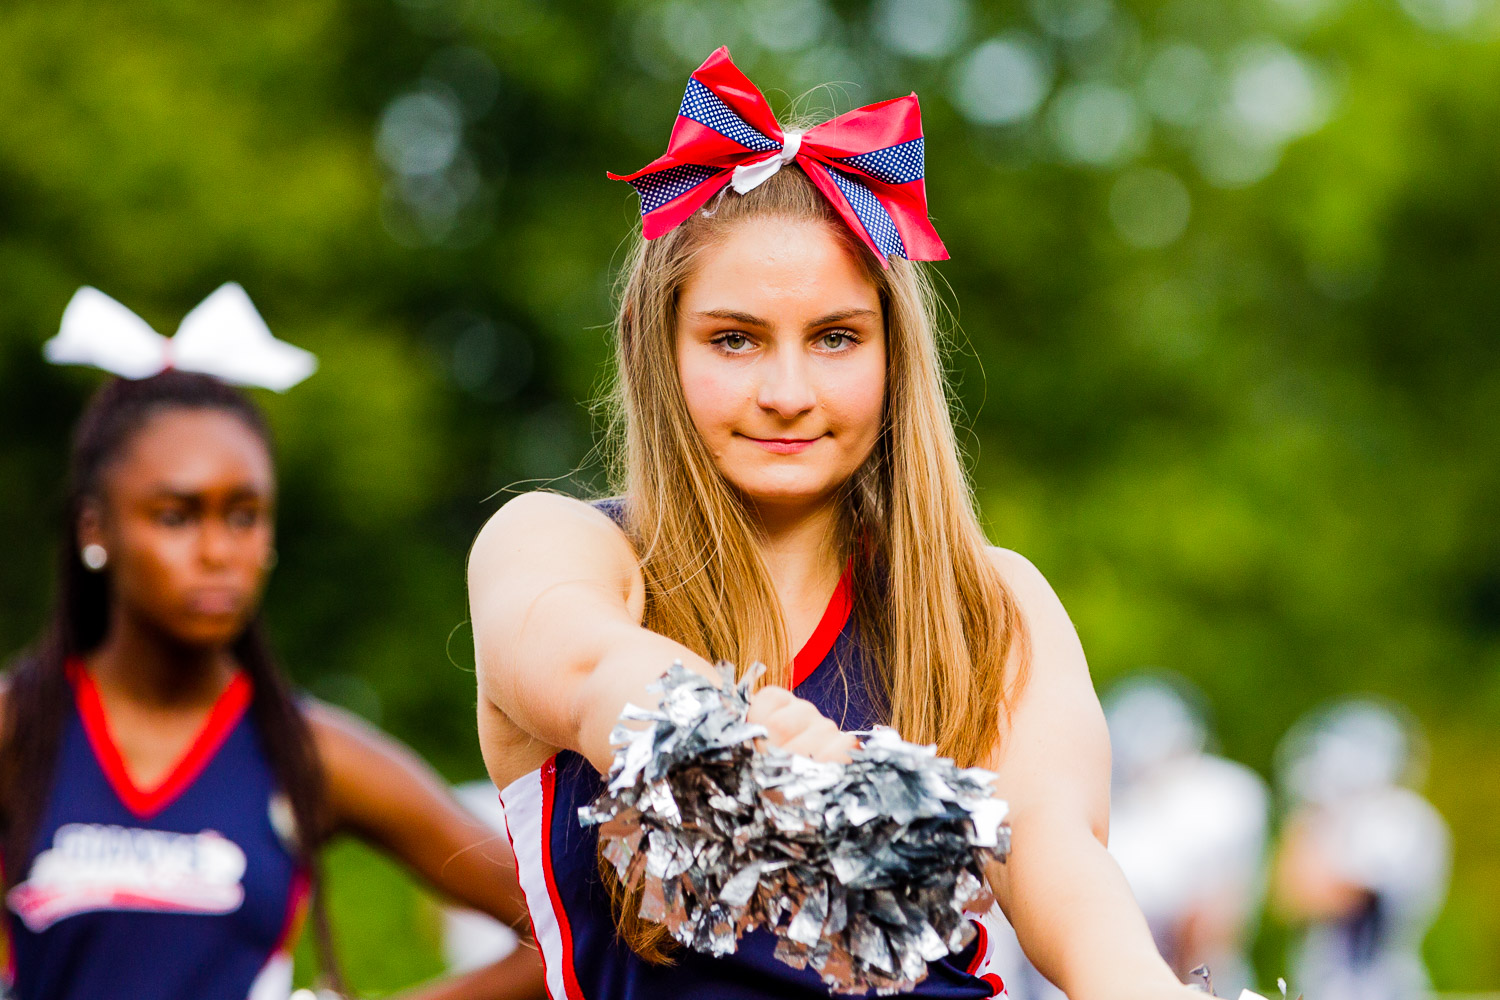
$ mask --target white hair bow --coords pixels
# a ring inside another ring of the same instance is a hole
[[[315,355],[275,338],[240,285],[227,282],[185,316],[173,338],[164,338],[128,308],[93,287],[79,288],[65,309],[58,334],[44,344],[44,354],[51,363],[91,365],[128,379],[144,379],[170,368],[211,375],[236,384],[260,387],[282,392],[313,374],[318,363]]]

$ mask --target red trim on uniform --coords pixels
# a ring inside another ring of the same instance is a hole
[[[282,927],[257,976],[257,981],[280,955],[284,954],[289,958],[301,930],[311,892],[311,878],[307,869],[299,868],[294,871],[288,894],[288,904]]]
[[[971,920],[977,931],[975,954],[969,963],[965,973],[973,977],[987,956],[988,948],[988,933],[984,924],[976,920]]]
[[[3,939],[6,951],[4,982],[7,988],[13,987],[16,974],[16,963],[15,946],[10,923],[7,914],[0,913],[0,939]],[[0,886],[8,885],[3,858],[0,858]]]
[[[141,819],[147,819],[161,811],[188,788],[212,759],[249,707],[253,693],[252,683],[243,672],[237,672],[215,702],[206,721],[185,753],[170,770],[164,780],[153,789],[141,789],[134,782],[110,733],[108,720],[97,688],[82,661],[74,658],[67,663],[67,674],[74,687],[76,700],[86,736],[100,766],[122,803]]]
[[[821,619],[804,645],[794,658],[792,673],[792,689],[796,688],[810,676],[829,654],[852,613],[852,577],[853,562],[852,557],[840,577],[838,583]]]
[[[980,977],[982,981],[990,985],[992,989],[992,997],[998,997],[1007,995],[1006,990],[1002,977],[995,973],[990,973]]]
[[[551,837],[556,778],[556,760],[555,755],[545,762],[540,773],[542,788],[542,863],[547,888],[554,914],[558,922],[562,941],[564,963],[562,971],[567,1000],[585,1000],[577,981],[573,961],[574,950],[569,921],[555,883],[551,851]]]
[[[268,958],[268,962],[280,952],[285,951],[290,952],[299,936],[312,890],[310,874],[306,869],[300,868],[294,874],[289,894],[287,911],[283,926]]]

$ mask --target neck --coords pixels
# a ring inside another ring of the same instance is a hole
[[[811,598],[815,603],[824,600],[842,572],[843,564],[837,536],[839,510],[836,503],[826,502],[808,508],[752,507],[752,515],[758,528],[760,548],[774,586],[785,605]]]
[[[121,695],[135,702],[161,708],[189,707],[215,701],[237,669],[231,651],[223,647],[201,647],[184,644],[145,622],[117,610],[112,613],[110,625],[104,641],[88,658],[89,670],[100,690]]]

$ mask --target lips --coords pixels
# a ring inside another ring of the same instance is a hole
[[[227,616],[237,614],[244,605],[246,597],[243,591],[237,589],[219,588],[204,588],[189,592],[187,602],[191,611],[197,614],[209,616]]]
[[[822,437],[804,438],[760,438],[746,435],[747,440],[751,441],[770,453],[787,455],[800,453],[815,444]]]

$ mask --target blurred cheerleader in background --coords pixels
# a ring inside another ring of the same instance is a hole
[[[1282,832],[1272,880],[1272,906],[1284,920],[1305,928],[1293,968],[1297,990],[1316,1000],[1418,1000],[1432,993],[1420,947],[1446,896],[1451,867],[1451,837],[1442,816],[1415,790],[1423,771],[1423,742],[1414,721],[1396,707],[1368,699],[1348,699],[1306,716],[1290,730],[1277,750],[1278,779],[1291,811]]]
[[[439,778],[407,748],[349,714],[294,693],[274,661],[259,620],[260,597],[272,567],[276,482],[269,429],[258,407],[231,382],[284,390],[312,373],[313,356],[274,339],[239,286],[227,284],[192,312],[169,342],[108,296],[86,287],[72,300],[46,353],[53,362],[96,365],[121,376],[97,391],[74,431],[54,612],[38,643],[14,664],[0,705],[0,811],[13,994],[21,1000],[286,1000],[292,985],[291,952],[309,900],[326,982],[341,990],[318,891],[318,849],[335,834],[350,833],[382,850],[441,893],[518,927],[525,921],[509,849],[456,804]],[[425,1000],[539,996],[541,968],[535,950],[522,949],[496,964],[412,992]]]

